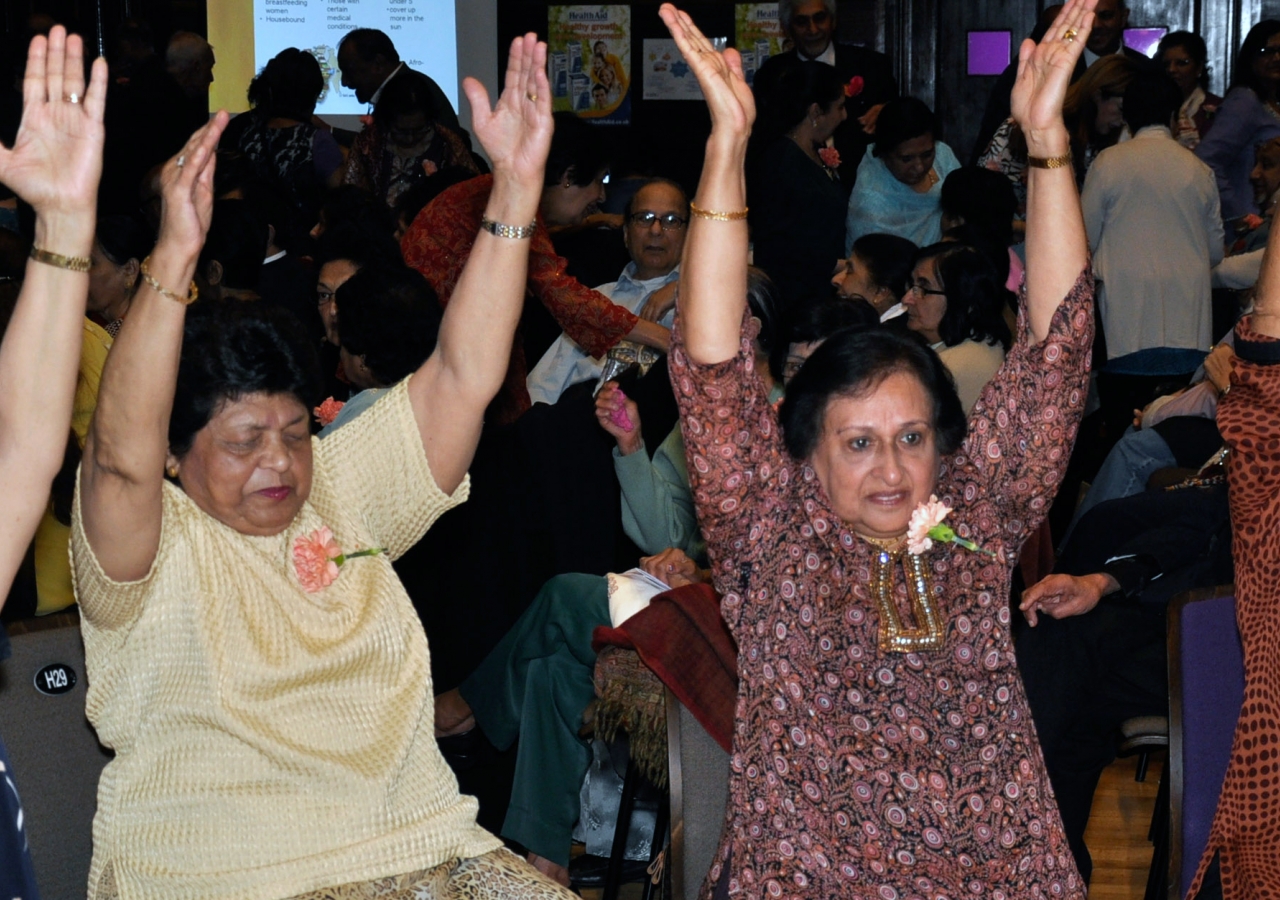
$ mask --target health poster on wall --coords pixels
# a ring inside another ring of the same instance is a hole
[[[552,6],[548,8],[549,61],[554,111],[573,111],[582,118],[603,124],[630,124],[631,106],[631,62],[630,55],[631,33],[630,7],[626,5],[578,5],[574,6]]]
[[[643,57],[641,71],[644,100],[691,100],[700,101],[705,98],[696,79],[673,39],[644,39],[643,44]]]
[[[745,77],[749,85],[753,83],[755,72],[771,57],[788,48],[789,44],[781,28],[778,16],[778,2],[768,3],[738,3],[735,9],[735,46],[741,53]]]

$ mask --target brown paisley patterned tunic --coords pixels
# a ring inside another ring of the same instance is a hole
[[[727,816],[720,850],[703,892],[710,894],[727,866],[729,895],[751,897],[837,897],[867,900],[1082,898],[1086,892],[1066,842],[1016,667],[1010,631],[1009,583],[1020,546],[1045,516],[1065,469],[1084,404],[1093,328],[1093,283],[1086,269],[1056,314],[1047,341],[1033,347],[1024,311],[1017,343],[971,414],[969,435],[959,452],[945,459],[937,492],[955,511],[948,521],[960,534],[997,553],[995,558],[939,544],[926,556],[946,635],[942,650],[914,653],[882,652],[878,646],[879,612],[869,586],[873,550],[834,514],[814,471],[788,456],[745,338],[738,358],[705,367],[688,360],[678,323],[669,362],[681,414],[694,494],[727,624],[738,642],[739,686]],[[902,568],[897,570],[899,616],[912,625]]]

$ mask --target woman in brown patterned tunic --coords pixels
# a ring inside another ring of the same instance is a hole
[[[1031,155],[1056,164],[1032,169],[1029,184],[1026,296],[1017,343],[964,426],[955,394],[934,355],[893,334],[836,335],[797,374],[779,415],[771,409],[750,364],[749,320],[744,320],[746,249],[742,157],[755,110],[735,51],[718,54],[686,15],[665,4],[660,13],[696,73],[711,108],[713,127],[686,245],[671,363],[697,506],[726,620],[738,641],[740,680],[725,836],[703,893],[744,897],[955,898],[1083,897],[1085,890],[1067,845],[1017,673],[1010,634],[1009,578],[1022,542],[1044,517],[1066,464],[1084,401],[1093,315],[1085,235],[1061,117],[1063,95],[1091,24],[1094,0],[1070,0],[1041,45],[1025,45],[1012,109],[1027,136]],[[993,555],[940,543],[918,556],[905,549],[909,517],[934,492],[955,510],[948,524]]]

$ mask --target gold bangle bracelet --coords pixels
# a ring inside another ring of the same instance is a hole
[[[162,296],[184,305],[189,305],[197,300],[199,295],[197,286],[193,279],[190,285],[188,294],[184,296],[166,288],[151,274],[149,267],[150,256],[141,262],[140,273],[142,280],[157,293]]]
[[[87,273],[92,265],[89,257],[68,256],[45,250],[32,246],[29,255],[32,260],[50,266],[76,272]]]
[[[1073,155],[1070,150],[1065,154],[1060,156],[1043,158],[1030,156],[1027,157],[1027,165],[1033,168],[1050,169],[1062,168],[1071,166],[1073,162]]]
[[[700,218],[716,221],[739,221],[747,218],[749,208],[745,207],[738,211],[732,211],[728,212],[708,210],[701,208],[690,202],[690,211],[693,216]]]

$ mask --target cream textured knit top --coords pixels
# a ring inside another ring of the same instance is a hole
[[[469,481],[448,497],[437,487],[428,467],[404,381],[355,421],[322,442],[313,440],[314,472],[310,497],[286,532],[268,538],[243,535],[202,512],[177,486],[164,484],[161,543],[150,573],[139,582],[114,583],[102,571],[85,536],[76,494],[71,557],[81,609],[88,681],[87,713],[102,742],[117,753],[100,778],[88,896],[95,899],[113,883],[119,898],[276,900],[326,887],[408,872],[494,850],[501,842],[475,824],[476,801],[463,795],[436,745],[428,645],[419,620],[391,565],[443,512],[467,499]],[[334,584],[314,594],[303,591],[291,564],[294,538],[329,525],[343,551],[383,546],[390,554],[347,561]]]

